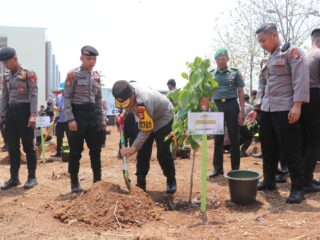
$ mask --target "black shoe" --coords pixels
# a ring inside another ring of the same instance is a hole
[[[61,154],[60,153],[56,153],[56,154],[49,156],[52,157],[61,157]]]
[[[1,190],[7,190],[11,188],[15,187],[21,184],[19,180],[20,179],[14,179],[10,178],[9,180],[5,182],[3,186],[2,185]]]
[[[167,188],[166,192],[169,194],[173,194],[175,193],[177,188],[176,181],[177,180],[174,180],[170,182],[167,182]]]
[[[304,193],[307,193],[320,192],[320,186],[315,184],[315,183],[311,181],[311,182],[308,183],[304,185],[303,190]]]
[[[286,183],[287,181],[287,175],[286,174],[282,175],[283,174],[277,174],[275,178],[275,182],[278,183]]]
[[[301,203],[304,199],[303,191],[299,190],[292,189],[290,192],[290,194],[288,198],[286,199],[286,203],[291,204],[297,204]]]
[[[72,183],[71,186],[71,192],[74,193],[78,193],[83,192],[83,189],[81,187],[79,182],[75,183]]]
[[[289,173],[288,167],[284,167],[280,169],[277,169],[277,174],[284,175],[285,175]]]
[[[80,185],[78,178],[78,174],[76,173],[72,173],[70,174],[71,182],[71,192],[74,193],[79,193],[83,191],[83,190]]]
[[[37,181],[36,178],[28,178],[25,184],[24,183],[24,188],[26,189],[30,189],[36,186],[37,185]]]
[[[275,191],[276,189],[276,184],[274,183],[268,183],[264,181],[263,181],[259,183],[258,184],[257,190],[260,191]]]
[[[320,182],[317,180],[316,179],[312,179],[311,182],[315,185],[320,186]]]
[[[2,152],[7,152],[8,150],[7,144],[5,144],[1,149]]]
[[[217,177],[224,174],[224,172],[223,171],[219,171],[215,170],[210,174],[208,176],[209,179]]]
[[[240,158],[247,157],[249,156],[246,152],[242,151],[240,153]]]

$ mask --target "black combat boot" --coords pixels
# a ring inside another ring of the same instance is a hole
[[[10,169],[10,174],[11,176],[9,180],[5,182],[3,186],[2,185],[1,190],[7,190],[14,187],[19,185],[21,184],[19,180],[18,173],[20,171],[16,170]]]
[[[175,193],[177,188],[176,181],[175,177],[167,177],[167,188],[166,192],[169,194],[173,194]]]
[[[37,185],[37,181],[35,175],[35,170],[28,170],[28,178],[25,184],[24,183],[24,188],[26,189],[30,189],[36,186]]]
[[[74,193],[79,193],[83,191],[83,190],[80,185],[78,178],[78,174],[76,173],[72,173],[70,174],[71,182],[71,192]]]
[[[304,200],[304,196],[303,191],[298,189],[292,188],[290,192],[290,194],[288,198],[286,199],[286,203],[291,204],[299,204]]]
[[[101,170],[100,169],[98,170],[94,170],[93,173],[93,183],[95,183],[99,181],[101,181]]]
[[[140,188],[144,191],[146,191],[146,176],[144,175],[137,175],[137,182],[136,186]]]

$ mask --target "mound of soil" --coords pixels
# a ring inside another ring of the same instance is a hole
[[[133,225],[140,226],[153,220],[158,221],[164,209],[156,206],[150,196],[138,188],[133,188],[130,193],[121,190],[120,186],[107,182],[101,181],[95,184],[94,184],[92,188],[69,203],[60,207],[54,211],[54,217],[65,223],[71,224],[77,222],[81,222],[105,230],[132,226]]]

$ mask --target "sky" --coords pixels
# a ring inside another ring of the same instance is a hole
[[[176,79],[178,87],[182,87],[186,82],[181,77],[181,72],[186,71],[186,61],[192,61],[196,56],[205,57],[211,56],[215,50],[213,46],[214,30],[214,22],[216,17],[222,13],[232,9],[237,0],[224,0],[222,4],[217,1],[207,0],[77,0],[0,0],[0,25],[5,26],[42,27],[46,28],[47,40],[52,42],[53,49],[63,80],[69,70],[80,65],[80,48],[85,45],[92,45],[100,52],[95,69],[102,72],[104,76],[103,80],[106,87],[111,87],[116,80],[135,80],[159,90],[167,90],[166,84],[168,79],[172,78]]]

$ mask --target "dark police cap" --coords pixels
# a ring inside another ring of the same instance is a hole
[[[90,46],[84,46],[83,48],[82,46],[81,53],[82,54],[88,56],[98,56],[99,54],[98,52],[94,47]]]
[[[115,82],[112,89],[112,93],[115,99],[116,107],[121,108],[126,108],[129,106],[130,102],[130,98],[133,92],[132,86],[126,81],[124,80],[120,80],[116,82]]]
[[[311,33],[312,38],[314,36],[319,36],[320,34],[320,28],[316,28],[318,29],[314,29]]]
[[[0,49],[0,61],[5,61],[10,59],[15,55],[16,55],[15,49],[8,47],[3,47],[1,48]]]

